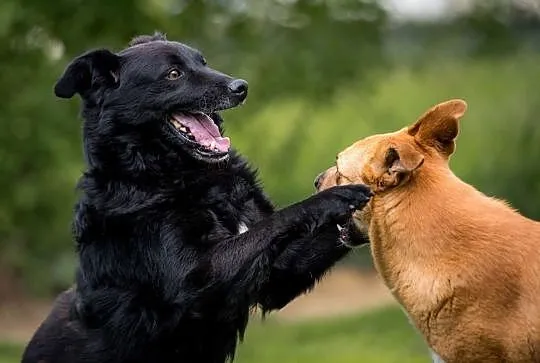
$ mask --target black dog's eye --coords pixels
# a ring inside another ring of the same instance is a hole
[[[179,79],[182,75],[182,74],[183,73],[176,69],[173,69],[168,72],[167,77],[168,80],[175,80]]]
[[[207,65],[207,61],[206,58],[205,58],[201,56],[201,63],[205,66]]]

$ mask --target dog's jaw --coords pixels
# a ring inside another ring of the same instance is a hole
[[[172,114],[166,118],[164,130],[168,135],[170,140],[184,150],[189,156],[198,161],[209,164],[215,164],[225,162],[229,159],[230,147],[230,141],[229,137],[223,136],[219,127],[222,119],[214,113],[209,115],[199,111],[192,112],[179,111]]]

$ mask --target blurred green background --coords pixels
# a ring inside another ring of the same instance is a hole
[[[456,96],[469,101],[452,167],[458,175],[487,193],[505,198],[529,217],[540,218],[540,129],[536,124],[540,106],[540,2],[536,0],[194,0],[90,0],[0,0],[0,128],[0,342],[0,363],[18,362],[21,347],[49,308],[51,297],[71,284],[75,264],[70,229],[75,184],[83,168],[77,102],[54,99],[52,86],[70,59],[91,47],[123,48],[132,36],[157,30],[202,50],[213,67],[249,81],[251,94],[245,107],[225,112],[226,129],[234,145],[256,165],[269,195],[280,207],[312,194],[312,178],[332,163],[337,152],[355,140],[374,133],[396,130],[411,122],[433,104]],[[285,319],[296,314],[277,315],[264,324],[255,319],[238,354],[237,362],[428,362],[425,347],[398,308],[384,294],[367,309],[360,309],[363,300],[380,294],[378,282],[343,285],[337,277],[326,285],[339,306],[327,303],[322,293],[296,303],[298,312],[314,306],[317,314],[303,314],[301,319]],[[368,249],[359,250],[340,268],[355,269],[359,281],[372,275]],[[345,300],[351,300],[346,313],[339,314]],[[361,297],[347,299],[353,290]]]

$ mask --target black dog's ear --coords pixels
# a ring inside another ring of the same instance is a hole
[[[85,92],[91,89],[94,84],[100,83],[104,86],[111,86],[117,83],[120,65],[119,56],[105,49],[99,49],[87,52],[76,58],[69,64],[60,78],[55,85],[54,92],[57,97],[64,98],[71,98],[77,93],[83,96]]]

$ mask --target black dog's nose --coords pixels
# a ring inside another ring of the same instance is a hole
[[[228,86],[229,90],[236,96],[243,97],[247,96],[248,87],[248,83],[244,80],[240,79],[234,79],[236,80],[231,81]]]
[[[323,177],[325,173],[326,172],[322,172],[315,178],[314,183],[314,187],[318,190]]]

